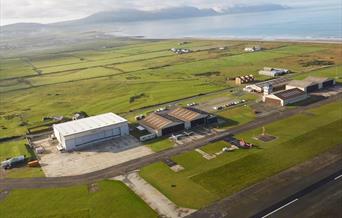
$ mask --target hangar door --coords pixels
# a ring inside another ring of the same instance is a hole
[[[205,118],[200,118],[202,119],[199,119],[191,121],[191,127],[197,126],[200,125],[204,125],[205,123]]]
[[[333,86],[334,81],[332,80],[324,82],[323,83],[323,88]]]
[[[281,100],[277,99],[269,98],[266,97],[265,102],[266,103],[278,106],[282,105],[281,104]]]
[[[319,85],[317,83],[316,85],[312,85],[307,87],[307,92],[311,92],[316,91],[319,89]]]
[[[98,131],[99,132],[90,133],[86,135],[75,138],[75,146],[80,146],[84,144],[89,143],[95,142],[101,140],[112,138],[121,135],[121,129],[119,128],[113,128],[113,129]]]
[[[166,135],[176,132],[184,130],[185,126],[184,128],[184,123],[183,123],[170,127],[163,129],[162,130],[162,135]]]

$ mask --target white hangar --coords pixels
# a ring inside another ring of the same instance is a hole
[[[53,125],[54,134],[59,143],[59,146],[67,151],[80,149],[93,143],[107,140],[122,136],[129,135],[129,131],[128,124],[127,120],[113,113],[107,113],[99,115],[85,118],[78,120]]]

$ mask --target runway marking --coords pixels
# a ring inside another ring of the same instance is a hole
[[[342,177],[342,174],[334,178],[334,180],[337,180]]]
[[[293,200],[284,205],[273,211],[269,213],[262,217],[263,218],[267,217],[280,210],[284,208],[297,201],[298,201],[298,198],[297,198]]]

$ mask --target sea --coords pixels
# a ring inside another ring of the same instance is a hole
[[[307,40],[335,40],[340,41],[342,38],[342,4],[333,5],[310,7],[302,7],[279,10],[249,13],[242,13],[217,16],[181,19],[150,21],[116,23],[109,34],[119,36],[124,36],[150,38],[182,38],[186,37],[201,38],[257,39],[271,40],[284,39],[291,39],[296,40],[300,39]]]

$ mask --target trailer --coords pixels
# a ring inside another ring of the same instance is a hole
[[[28,166],[31,167],[39,167],[40,165],[38,160],[36,160],[28,162]]]
[[[25,162],[25,156],[21,155],[22,156],[17,156],[1,162],[1,167],[5,169],[9,169],[16,166],[17,165],[21,163]]]

